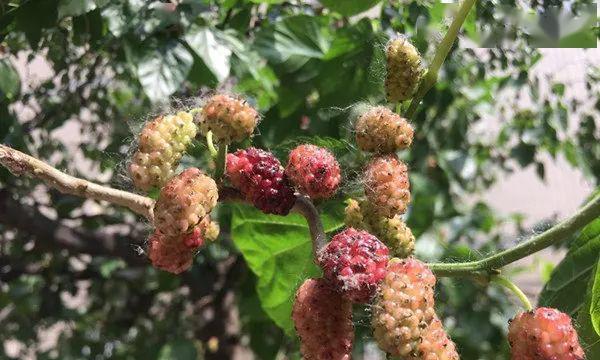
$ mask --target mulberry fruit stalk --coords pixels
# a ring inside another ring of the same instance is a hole
[[[373,234],[387,246],[392,256],[403,258],[410,256],[414,252],[415,238],[410,229],[404,222],[399,214],[391,218],[389,218],[377,215],[373,208],[368,201],[359,201],[349,198],[347,207],[345,209],[345,222],[347,226],[367,231]]]
[[[334,156],[326,149],[313,145],[300,145],[291,151],[289,155],[289,160],[285,172],[294,186],[301,192],[313,199],[324,199],[329,198],[334,195],[337,190],[341,180],[340,167]]]
[[[401,36],[389,41],[386,48],[386,71],[385,88],[388,101],[395,102],[407,100],[412,98],[418,87],[424,72],[422,65],[422,61],[421,56],[416,48],[404,37]]]
[[[364,151],[384,153],[389,153],[409,147],[412,142],[414,130],[407,120],[383,106],[378,106],[371,108],[358,117],[355,126],[355,132],[356,142],[359,148]]]
[[[139,135],[137,150],[133,156],[129,168],[129,173],[136,188],[147,191],[155,187],[161,187],[167,180],[173,176],[176,167],[187,147],[196,135],[197,129],[192,115],[186,112],[179,112],[175,115],[161,116],[146,124]]]
[[[403,260],[393,259],[389,261],[386,275],[380,286],[380,290],[373,304],[372,326],[374,333],[374,337],[381,349],[394,356],[398,356],[404,359],[435,360],[459,359],[455,347],[444,331],[435,313],[434,306],[434,288],[436,281],[435,276],[425,264],[413,258]]]
[[[579,343],[578,336],[572,324],[570,316],[553,308],[541,307],[532,311],[521,313],[516,316],[509,323],[509,327],[508,340],[511,347],[511,360],[583,360],[585,356],[584,352]]]
[[[200,114],[200,122],[199,120],[200,131],[205,135],[211,130],[214,138],[217,142],[224,144],[241,141],[251,136],[258,123],[259,117],[259,113],[244,100],[223,94],[218,94],[209,98],[204,105]]]
[[[232,154],[227,154],[226,165],[226,174],[233,186],[240,191],[247,201],[251,202],[256,207],[265,213],[281,215],[285,215],[289,213],[294,204],[296,199],[293,188],[292,188],[281,164],[271,153],[255,148],[250,148],[243,150],[239,150]]]
[[[350,360],[351,356],[354,333],[352,318],[352,304],[331,288],[329,283],[322,279],[307,279],[297,291],[292,313],[292,318],[298,335],[300,339],[302,357],[306,360]]]
[[[361,303],[368,303],[375,294],[379,283],[384,277],[389,252],[387,247],[373,235],[365,231],[348,228],[334,236],[331,240],[320,252],[318,258],[319,263],[323,270],[325,278],[343,295],[354,302]]]
[[[154,209],[154,222],[155,226],[161,233],[171,236],[183,234],[192,230],[205,216],[209,214],[216,205],[218,197],[218,190],[215,181],[211,178],[203,174],[202,171],[196,168],[189,168],[167,182],[161,190]]]
[[[405,212],[410,201],[409,180],[407,166],[402,162],[393,154],[377,157],[368,164],[364,173],[364,187],[367,198],[373,206],[373,210],[379,215],[391,218],[397,215]]]

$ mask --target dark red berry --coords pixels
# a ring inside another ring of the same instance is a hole
[[[240,191],[247,201],[251,202],[254,206],[266,213],[281,215],[285,215],[289,213],[294,204],[296,199],[293,188],[292,188],[281,164],[271,153],[255,148],[250,148],[243,150],[239,150],[232,154],[227,155],[226,173],[232,184],[236,188]]]

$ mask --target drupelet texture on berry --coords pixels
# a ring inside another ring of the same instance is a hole
[[[457,351],[456,346],[445,331],[441,322],[437,316],[435,316],[429,325],[424,331],[422,341],[418,344],[416,353],[413,356],[406,358],[410,360],[459,360],[460,357]]]
[[[159,269],[173,273],[178,274],[190,268],[193,262],[194,252],[192,245],[198,244],[202,244],[203,240],[195,238],[200,235],[194,230],[189,239],[185,239],[182,235],[171,237],[167,236],[156,230],[154,234],[149,238],[147,251],[150,260],[153,266]]]
[[[419,349],[419,345],[423,339],[425,331],[435,317],[434,304],[434,288],[436,280],[434,275],[426,265],[416,259],[411,258],[403,260],[395,259],[390,260],[387,267],[387,272],[384,279],[381,283],[379,292],[373,304],[372,325],[375,339],[382,350],[394,356],[408,358],[417,354]]]
[[[258,123],[259,117],[259,113],[244,100],[236,98],[223,94],[218,94],[209,98],[204,105],[200,114],[200,122],[199,120],[200,131],[205,135],[211,130],[214,138],[217,142],[224,144],[241,141],[251,136]]]
[[[274,155],[266,151],[254,148],[247,148],[249,149],[239,150],[232,154],[227,154],[226,165],[226,174],[233,186],[240,191],[247,201],[251,202],[255,207],[266,213],[281,215],[287,215],[295,203],[296,197],[282,166],[279,161]]]
[[[355,126],[355,132],[356,142],[359,148],[364,151],[383,153],[390,153],[410,146],[413,138],[413,129],[407,120],[383,106],[372,107],[357,118]]]
[[[410,200],[409,180],[407,166],[394,155],[390,154],[385,156],[377,157],[368,164],[364,173],[364,187],[367,198],[373,206],[373,210],[379,215],[391,218],[406,211]]]
[[[354,336],[354,329],[352,319],[352,303],[333,290],[324,279],[307,279],[297,291],[292,313],[292,317],[298,335],[300,339],[302,357],[306,360],[347,360],[351,359],[352,348]]]
[[[541,307],[532,311],[521,313],[516,316],[509,323],[509,327],[508,340],[511,347],[511,360],[581,360],[585,358],[584,352],[579,343],[578,336],[572,324],[570,316],[553,308]]]
[[[191,114],[184,112],[179,112],[175,115],[161,116],[146,124],[139,135],[137,152],[133,155],[129,168],[130,175],[135,186],[140,189],[147,191],[154,187],[160,187],[170,178],[174,175],[175,168],[188,146],[196,135],[197,129]]]
[[[376,293],[378,284],[385,275],[385,269],[389,258],[387,247],[373,235],[365,231],[348,228],[334,236],[331,240],[320,252],[318,257],[319,263],[324,272],[324,277],[343,295],[354,302],[367,304]]]
[[[205,216],[209,214],[217,203],[218,195],[217,185],[213,179],[203,174],[202,171],[196,168],[189,168],[167,182],[161,190],[154,209],[154,223],[157,229],[162,233],[169,236],[184,234],[193,229]]]
[[[405,258],[409,256],[414,252],[415,238],[410,229],[404,222],[399,214],[391,218],[378,215],[368,201],[358,201],[353,199],[349,199],[345,211],[345,225],[367,231],[373,234],[387,246],[391,255],[400,258]]]
[[[421,57],[417,49],[404,37],[401,36],[389,41],[386,48],[386,73],[385,86],[388,102],[396,102],[411,99],[416,91],[423,75],[424,71],[421,62]]]
[[[324,199],[332,197],[337,190],[341,180],[340,167],[337,161],[331,152],[323,148],[313,145],[307,144],[298,146],[289,153],[289,160],[285,172],[294,186],[302,193],[307,195],[313,199]]]

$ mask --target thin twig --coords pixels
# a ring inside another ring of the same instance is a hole
[[[469,276],[483,272],[484,273],[493,274],[497,273],[499,269],[505,266],[555,244],[567,238],[592,221],[600,216],[600,195],[598,195],[573,215],[544,232],[511,248],[499,252],[483,259],[476,261],[460,263],[439,263],[429,264],[429,267],[439,276]]]
[[[310,199],[303,195],[299,195],[292,210],[304,216],[307,222],[313,245],[313,255],[316,263],[318,260],[318,255],[323,247],[327,244],[327,240],[323,225],[319,215],[318,211]]]
[[[7,146],[0,144],[0,164],[4,166],[16,176],[20,176],[24,175],[42,180],[45,183],[63,193],[96,200],[105,201],[128,208],[134,212],[143,216],[152,222],[154,202],[151,198],[97,184],[83,179],[77,178],[60,171],[53,167],[35,158]]]
[[[436,50],[434,57],[428,69],[426,74],[423,78],[411,103],[405,115],[406,118],[411,119],[415,113],[421,101],[430,89],[434,86],[437,81],[439,71],[452,47],[465,20],[476,0],[464,0],[460,6],[447,32]]]
[[[527,311],[529,311],[533,309],[532,305],[528,298],[520,288],[510,280],[508,278],[498,275],[491,277],[491,282],[500,285],[504,287],[513,293],[521,302]]]

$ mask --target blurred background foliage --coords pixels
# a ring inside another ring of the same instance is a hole
[[[125,189],[133,189],[122,171],[134,133],[149,115],[193,104],[203,95],[215,89],[243,94],[262,111],[263,118],[253,144],[274,151],[284,163],[287,151],[301,141],[320,144],[333,150],[342,162],[346,184],[335,200],[319,204],[328,233],[341,228],[345,198],[359,193],[358,171],[367,158],[353,147],[350,121],[365,103],[383,103],[384,49],[388,37],[405,33],[430,60],[453,9],[436,1],[377,1],[182,0],[170,2],[134,0],[11,0],[0,2],[0,141],[84,178]],[[150,227],[122,208],[63,195],[27,179],[16,178],[0,168],[0,342],[13,344],[12,354],[0,346],[0,359],[12,355],[66,359],[94,358],[153,359],[300,358],[289,315],[294,291],[304,278],[319,273],[311,260],[308,230],[300,217],[268,217],[243,205],[222,205],[217,211],[222,230],[220,241],[201,250],[192,269],[178,277],[152,269],[145,259],[143,246]],[[495,7],[502,6],[528,10],[563,5],[563,1],[479,1],[441,71],[439,82],[426,97],[413,122],[417,133],[412,149],[400,155],[410,164],[413,201],[406,220],[419,239],[418,257],[431,261],[469,260],[515,243],[507,228],[526,234],[522,216],[499,217],[482,198],[487,189],[518,168],[535,167],[538,177],[545,178],[544,157],[564,157],[597,187],[600,177],[600,135],[598,129],[600,70],[590,66],[585,86],[590,104],[566,96],[564,83],[551,82],[551,91],[540,91],[551,79],[538,79],[528,72],[543,56],[530,44],[531,36],[518,27],[508,29]],[[507,359],[506,321],[518,308],[497,288],[460,279],[439,279],[437,305],[464,359]],[[591,285],[600,247],[600,227],[593,224],[580,237],[596,241],[582,251],[575,240],[566,258],[551,277],[541,300],[573,314],[589,307]],[[369,334],[368,310],[357,308],[356,358],[378,358]],[[472,45],[497,28],[505,29],[511,44],[501,48],[477,49]],[[199,140],[183,164],[208,165],[206,146]],[[27,67],[42,64],[50,75],[36,82],[26,81]],[[506,103],[495,102],[501,92],[528,95],[532,106],[520,108],[519,96]],[[588,310],[580,316],[588,345],[597,341]],[[478,136],[490,117],[500,124],[497,134]],[[50,333],[58,337],[46,345]],[[568,10],[576,12],[582,0]]]

